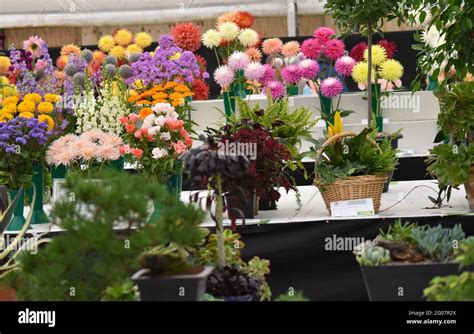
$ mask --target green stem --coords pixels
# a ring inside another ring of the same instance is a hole
[[[368,69],[367,82],[368,104],[368,126],[370,126],[372,117],[372,93],[371,88],[372,66],[372,28],[370,20],[369,19],[368,26]]]
[[[214,47],[213,49],[215,54],[218,65],[220,68],[220,60],[218,55],[217,52],[216,48]]]
[[[225,250],[223,230],[223,209],[222,180],[219,172],[216,176],[217,195],[216,212],[216,234],[217,238],[218,258],[218,264],[221,268],[225,266]]]

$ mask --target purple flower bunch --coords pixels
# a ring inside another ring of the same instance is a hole
[[[37,118],[30,118],[16,117],[9,121],[0,123],[0,152],[3,152],[7,154],[18,154],[20,147],[20,151],[24,151],[25,149],[34,154],[40,152],[41,148],[45,148],[48,140],[52,133],[53,132],[48,131],[48,125],[44,122],[39,122]]]
[[[196,58],[192,52],[188,51],[184,51],[176,45],[170,35],[162,35],[159,42],[159,46],[152,55],[148,52],[143,53],[136,62],[131,63],[131,76],[126,80],[127,84],[132,84],[137,80],[141,80],[144,85],[158,84],[171,81],[185,82],[192,83],[194,78],[200,76],[200,69]]]

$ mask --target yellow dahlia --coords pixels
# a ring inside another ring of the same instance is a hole
[[[151,45],[152,41],[152,37],[147,33],[145,32],[141,32],[136,34],[134,40],[135,44],[142,48],[145,48]]]
[[[217,47],[219,46],[222,40],[221,36],[217,30],[211,29],[210,29],[203,34],[202,39],[203,44],[208,48],[212,48]]]
[[[21,112],[19,115],[19,117],[25,118],[29,119],[34,117],[34,114],[30,112]]]
[[[380,77],[388,81],[395,82],[393,81],[399,80],[403,76],[404,70],[403,66],[402,65],[399,61],[393,59],[389,59],[381,64],[380,66],[379,73]]]
[[[129,30],[125,29],[120,29],[114,34],[114,38],[116,43],[122,46],[125,46],[131,43],[133,38],[133,35]]]
[[[38,106],[38,111],[39,113],[48,114],[52,112],[54,108],[53,104],[49,102],[40,102]]]
[[[10,59],[8,57],[4,56],[0,56],[0,73],[4,73],[8,72],[9,68],[11,65]]]
[[[358,62],[354,67],[352,71],[352,77],[356,83],[366,85],[367,83],[368,69],[368,63],[366,62]],[[375,71],[371,72],[374,73],[374,72]]]
[[[46,94],[45,95],[44,100],[47,102],[56,103],[60,101],[61,97],[60,95],[48,93]]]
[[[3,101],[3,105],[5,106],[10,104],[14,104],[16,107],[16,103],[17,104],[19,100],[17,96],[12,96],[5,98]]]
[[[36,104],[40,103],[42,100],[42,98],[40,94],[36,93],[29,93],[25,95],[23,99],[25,101],[31,101],[35,103]]]
[[[239,35],[240,31],[239,27],[234,23],[232,22],[227,22],[220,25],[219,25],[218,29],[220,37],[225,41],[232,41],[236,39]]]
[[[117,58],[118,59],[123,59],[125,56],[125,49],[121,46],[117,45],[113,47],[112,48],[109,52],[109,54]]]
[[[42,114],[38,116],[38,120],[40,123],[45,122],[46,122],[48,126],[48,130],[52,130],[54,128],[55,124],[55,123],[52,117],[51,117],[48,115]]]
[[[240,43],[246,48],[255,46],[259,41],[259,36],[258,34],[255,30],[248,28],[241,30],[238,38],[239,38]]]
[[[17,108],[18,112],[23,113],[31,113],[35,112],[36,109],[35,104],[33,101],[25,100],[18,104]]]
[[[135,44],[130,44],[126,49],[126,51],[130,54],[139,54],[143,53],[143,50],[139,45]]]
[[[115,45],[115,41],[113,37],[110,35],[105,35],[101,37],[98,42],[98,46],[101,50],[105,52],[109,52]]]
[[[372,65],[375,66],[381,65],[383,62],[387,60],[387,56],[385,48],[381,46],[377,45],[373,45],[372,48]],[[364,52],[364,58],[367,62],[368,60],[368,50],[367,48]]]
[[[66,56],[66,57],[72,54],[77,57],[80,55],[80,49],[77,45],[73,44],[70,44],[66,45],[61,48],[61,53],[60,51],[61,56]]]

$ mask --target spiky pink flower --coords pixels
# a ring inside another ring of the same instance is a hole
[[[265,64],[263,65],[264,69],[264,73],[260,79],[260,82],[265,85],[266,84],[271,81],[275,80],[276,74],[276,72],[271,65],[267,64]]]
[[[317,39],[316,38],[312,38],[304,41],[301,46],[301,50],[304,55],[308,58],[313,59],[315,60],[319,58],[321,52],[322,46],[321,42]]]
[[[344,88],[344,87],[341,81],[337,78],[333,77],[329,77],[322,82],[321,87],[320,85],[321,94],[326,97],[333,97],[337,96],[341,94]]]
[[[298,63],[302,73],[302,77],[308,79],[312,79],[317,76],[320,70],[319,65],[317,62],[311,59],[305,59]]]
[[[318,39],[324,44],[325,44],[332,38],[330,37],[336,34],[336,31],[328,27],[319,27],[321,28],[317,28],[314,32],[313,37]]]
[[[222,65],[215,70],[214,74],[214,78],[217,83],[222,87],[226,87],[230,85],[234,80],[234,72],[230,67],[226,65]]]
[[[281,75],[283,79],[286,84],[294,85],[299,82],[302,78],[302,72],[301,68],[297,65],[296,64],[292,64],[292,65],[285,66],[281,71]]]
[[[244,71],[244,74],[247,79],[251,81],[256,81],[260,80],[265,73],[265,68],[261,63],[255,62],[251,62]]]
[[[264,92],[268,93],[269,91],[272,98],[275,99],[283,97],[286,93],[286,89],[284,85],[280,82],[275,80],[267,83],[267,84],[264,88]]]
[[[325,54],[327,58],[334,61],[344,55],[345,47],[345,45],[342,41],[338,40],[329,40],[326,44],[324,50],[324,54]]]
[[[247,54],[243,52],[235,51],[235,52],[231,54],[228,60],[228,65],[231,69],[235,71],[239,70],[243,70],[247,67],[250,62],[250,58]]]
[[[340,74],[346,76],[350,76],[352,73],[353,68],[356,63],[356,62],[352,57],[348,56],[344,56],[337,59],[335,65],[335,70]]]

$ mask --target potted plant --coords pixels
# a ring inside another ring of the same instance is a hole
[[[438,117],[438,125],[441,130],[437,137],[437,142],[444,141],[433,148],[430,152],[430,156],[428,160],[429,165],[427,169],[432,175],[436,176],[440,184],[447,188],[448,202],[452,187],[456,188],[464,183],[464,185],[470,209],[474,209],[474,139],[473,135],[474,127],[474,100],[472,93],[474,90],[474,82],[459,82],[441,86],[435,93],[439,100],[440,104],[440,113]]]
[[[443,228],[439,225],[435,227],[423,226],[407,223],[403,224],[399,221],[388,229],[387,233],[382,232],[372,241],[368,241],[357,247],[354,252],[362,272],[370,301],[384,301],[423,300],[423,290],[435,276],[453,274],[458,273],[458,265],[453,263],[453,250],[465,240],[465,235],[460,225],[450,228]]]
[[[189,175],[192,183],[200,186],[207,185],[211,190],[205,198],[200,198],[198,193],[190,196],[191,200],[199,203],[205,199],[206,206],[211,212],[211,216],[216,224],[216,233],[209,236],[206,246],[199,250],[198,257],[203,264],[215,264],[217,268],[207,281],[209,291],[230,301],[247,300],[256,300],[265,290],[264,274],[268,274],[268,262],[257,259],[246,264],[240,259],[240,249],[244,246],[239,240],[240,236],[234,234],[229,230],[224,230],[224,212],[230,209],[229,204],[225,205],[225,196],[223,182],[229,178],[242,178],[249,173],[249,159],[244,155],[228,155],[219,153],[218,143],[214,141],[212,136],[200,138],[204,143],[201,147],[191,150],[183,155],[184,168]],[[243,216],[239,209],[235,209],[240,215],[230,215],[232,229],[236,229],[236,219]]]
[[[312,141],[317,145],[311,149],[316,158],[315,171],[315,184],[319,189],[326,205],[327,210],[331,213],[331,202],[367,198],[373,198],[374,212],[378,212],[380,207],[380,201],[384,184],[387,179],[387,174],[394,169],[398,162],[396,151],[391,146],[390,142],[386,139],[380,145],[374,141],[375,131],[369,128],[359,133],[342,132],[342,122],[340,116],[336,113],[334,124],[329,126],[327,140],[323,143],[319,141]]]

